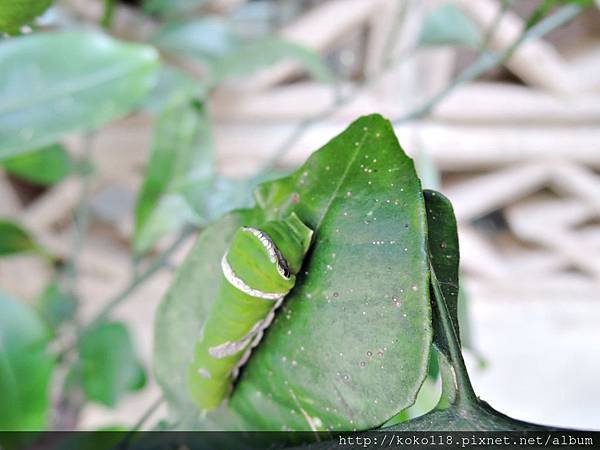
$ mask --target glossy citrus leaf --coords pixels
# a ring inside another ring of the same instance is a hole
[[[304,165],[290,176],[260,185],[255,192],[257,205],[253,210],[232,213],[202,233],[182,266],[157,315],[155,338],[155,368],[157,377],[177,415],[190,421],[180,426],[202,428],[234,428],[268,430],[363,429],[379,425],[412,403],[426,374],[431,340],[431,320],[428,290],[429,283],[424,200],[413,163],[402,150],[388,121],[374,114],[360,119],[310,157]],[[313,246],[292,291],[242,373],[228,406],[202,419],[188,399],[185,378],[192,356],[192,349],[221,280],[220,260],[235,229],[241,225],[258,226],[266,220],[287,217],[293,211],[315,231]]]
[[[152,47],[120,42],[98,32],[70,32],[37,33],[0,42],[0,80],[0,160],[54,143],[65,133],[94,129],[126,114],[135,108],[155,83],[158,66],[158,54]]]
[[[457,302],[459,258],[457,226],[452,207],[447,198],[438,192],[431,190],[424,190],[424,195],[427,218],[428,230],[427,234],[429,255],[431,263],[436,270],[437,275],[440,279],[443,292],[454,301],[449,303],[453,325],[458,330]],[[448,353],[447,343],[444,331],[437,317],[436,309],[432,307],[434,339],[434,346],[444,352],[441,356],[434,347],[430,355],[430,363],[427,378],[420,390],[417,402],[408,409],[399,413],[388,422],[385,426],[392,426],[428,412],[438,404],[440,395],[439,389],[437,385],[439,371],[449,370],[446,366],[447,362],[445,357]],[[444,401],[453,396],[453,392],[444,391],[442,395]],[[435,296],[431,295],[432,301]]]
[[[424,194],[427,213],[428,233],[428,247],[431,263],[438,279],[449,309],[451,319],[458,337],[459,335],[458,311],[459,273],[459,249],[457,229],[457,225],[452,206],[448,199],[440,193],[432,190],[425,190]],[[436,309],[432,308],[434,326],[434,342],[438,348],[448,355],[446,337],[443,330],[439,327],[440,321],[436,319]]]

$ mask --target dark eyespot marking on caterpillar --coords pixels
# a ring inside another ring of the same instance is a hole
[[[278,271],[283,278],[289,279],[291,274],[286,260],[279,249],[273,242],[269,235],[264,232],[251,227],[242,227],[242,231],[249,232],[258,238],[259,242],[263,245],[269,254],[271,262],[276,262],[277,264]]]

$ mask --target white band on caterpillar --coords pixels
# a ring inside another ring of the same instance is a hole
[[[279,250],[270,237],[264,232],[252,227],[242,227],[242,231],[248,232],[255,236],[267,251],[271,262],[276,263],[277,270],[281,277],[287,280],[290,278],[289,270],[287,262]]]
[[[227,260],[227,252],[221,260],[222,273],[230,284],[240,291],[252,297],[259,298],[267,300],[276,301],[283,297],[288,293],[267,293],[253,288],[249,286],[233,272],[233,270]]]

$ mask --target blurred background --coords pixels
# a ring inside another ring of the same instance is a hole
[[[459,223],[463,295],[467,309],[463,325],[470,344],[465,352],[476,393],[500,411],[519,419],[558,426],[600,430],[600,131],[600,11],[593,5],[564,24],[531,20],[543,3],[549,3],[543,17],[555,17],[565,8],[580,8],[579,2],[543,2],[532,0],[204,0],[102,2],[94,0],[59,0],[32,25],[35,31],[101,27],[118,39],[152,43],[171,70],[161,72],[159,86],[137,111],[88,135],[70,134],[61,140],[70,161],[81,161],[87,146],[94,164],[93,177],[71,173],[49,183],[21,175],[7,166],[0,174],[0,216],[19,222],[51,253],[65,258],[70,254],[83,185],[89,202],[86,217],[87,235],[78,255],[78,317],[85,323],[131,283],[135,203],[144,179],[165,91],[189,90],[202,97],[209,119],[217,173],[236,186],[237,195],[248,195],[252,184],[246,181],[266,167],[279,171],[291,170],[360,115],[377,112],[393,120],[402,146],[414,159],[425,186],[442,190],[453,202]],[[114,308],[114,316],[128,324],[143,365],[151,372],[153,318],[158,304],[194,238],[189,235],[172,255],[167,266],[157,271]],[[13,296],[34,304],[52,282],[56,268],[45,259],[28,253],[0,259],[0,287]],[[86,430],[120,424],[132,426],[160,393],[150,374],[145,388],[121,398],[113,408],[90,402],[80,410],[79,427]],[[207,84],[207,65],[225,53],[231,75]],[[218,212],[228,209],[231,196],[214,193],[213,206]],[[166,249],[176,230],[168,229],[155,246],[152,255]],[[273,41],[267,45],[239,50],[236,45],[267,37]],[[526,29],[535,30],[513,46]]]

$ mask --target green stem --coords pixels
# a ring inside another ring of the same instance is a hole
[[[159,407],[163,404],[164,400],[162,396],[160,396],[151,404],[132,428],[128,431],[124,437],[120,442],[115,448],[120,450],[127,449],[132,438],[134,437],[135,433],[139,431],[144,424],[156,411]]]
[[[74,234],[73,238],[71,256],[67,262],[63,272],[66,283],[65,289],[71,294],[75,295],[76,287],[80,269],[80,260],[86,237],[89,225],[90,217],[90,201],[91,187],[93,179],[93,158],[92,153],[93,147],[94,135],[90,133],[84,137],[84,146],[83,155],[80,164],[88,168],[80,173],[82,186],[79,200],[74,213]]]
[[[120,305],[124,301],[142,284],[167,265],[170,258],[181,245],[192,233],[193,229],[185,228],[180,234],[166,250],[161,254],[141,273],[134,275],[130,283],[107,303],[90,323],[89,327],[98,322],[103,320],[111,313],[113,309]]]
[[[106,29],[110,29],[112,25],[113,20],[115,13],[115,0],[104,0],[104,10],[103,15],[100,22],[102,26]]]
[[[479,77],[491,69],[507,61],[512,55],[519,45],[528,40],[541,37],[553,30],[567,23],[575,18],[584,9],[577,5],[568,5],[563,7],[553,14],[539,21],[534,25],[524,31],[507,49],[500,53],[494,54],[488,52],[484,53],[477,58],[475,62],[462,71],[452,82],[441,91],[412,112],[411,112],[392,121],[396,125],[422,118],[430,114],[434,107],[443,100],[456,88]]]
[[[437,278],[432,265],[430,263],[431,279],[431,284],[433,289],[435,300],[435,304],[442,327],[447,343],[449,355],[449,362],[453,369],[455,376],[457,397],[455,401],[455,404],[465,401],[469,404],[477,404],[477,397],[473,388],[463,359],[457,331],[453,325],[447,305]]]

